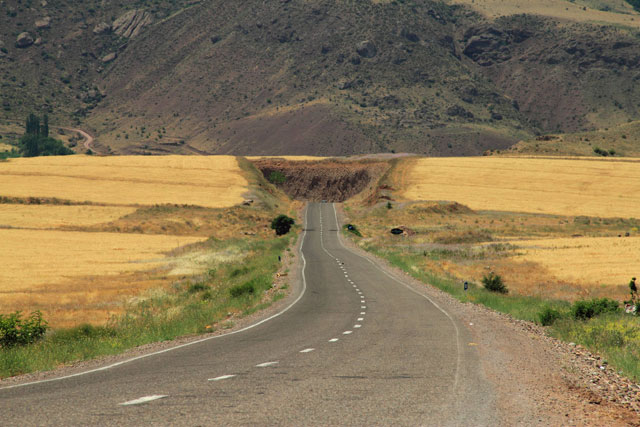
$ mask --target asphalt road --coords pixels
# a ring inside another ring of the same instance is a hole
[[[0,425],[229,425],[493,425],[499,422],[494,405],[492,386],[482,378],[479,361],[466,327],[423,295],[382,270],[372,262],[344,247],[339,240],[337,219],[333,204],[309,204],[306,216],[306,229],[302,246],[304,283],[299,287],[296,302],[285,311],[265,322],[240,332],[211,339],[126,363],[107,369],[60,380],[0,389]]]

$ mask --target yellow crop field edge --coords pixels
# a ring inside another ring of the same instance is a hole
[[[0,164],[0,195],[14,197],[53,197],[70,200],[119,205],[187,204],[218,208],[232,206],[242,202],[242,196],[248,189],[248,182],[244,176],[235,157],[227,156],[161,156],[157,157],[135,156],[107,157],[79,156],[61,156],[57,157],[17,158]]]
[[[538,213],[574,216],[580,215],[606,217],[637,217],[640,204],[640,169],[636,162],[621,162],[602,160],[543,159],[510,157],[477,157],[473,158],[425,158],[413,160],[400,179],[403,187],[401,194],[409,200],[446,200],[459,202],[477,210],[487,210]]]
[[[205,240],[200,237],[128,234],[120,233],[84,232],[42,230],[0,229],[0,248],[5,266],[0,272],[0,291],[5,292],[25,291],[39,285],[51,285],[84,276],[96,276],[136,271],[149,270],[165,265],[168,260],[163,253],[174,248]]]
[[[515,260],[536,262],[543,266],[559,279],[588,286],[609,285],[626,285],[631,277],[640,275],[640,252],[638,248],[640,244],[640,236],[631,237],[598,237],[592,238],[584,237],[515,241],[510,243],[518,246],[520,254],[514,257]]]
[[[19,228],[28,228],[32,229],[53,228],[68,226],[88,226],[113,221],[124,216],[135,212],[136,208],[126,207],[98,206],[84,205],[77,206],[57,205],[31,205],[9,204],[0,204],[0,226]]]

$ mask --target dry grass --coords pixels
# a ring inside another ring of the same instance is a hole
[[[565,215],[581,215],[607,217],[639,217],[640,195],[640,163],[636,160],[621,161],[609,160],[508,158],[483,157],[479,158],[426,158],[413,160],[412,166],[399,178],[404,197],[411,200],[445,200],[456,201],[477,210],[485,210],[538,213]]]
[[[515,152],[519,155],[572,156],[585,156],[600,157],[594,151],[595,147],[605,151],[614,150],[616,157],[640,157],[640,147],[637,142],[640,138],[640,121],[633,121],[615,126],[589,131],[568,134],[545,135],[546,138],[522,140],[508,150],[501,153],[503,155],[509,155]]]
[[[0,229],[0,251],[3,255],[4,267],[0,272],[0,291],[12,291],[25,290],[39,285],[54,284],[82,276],[93,276],[114,274],[152,269],[166,264],[167,259],[164,253],[177,247],[204,240],[198,237],[130,234],[118,233],[97,233],[50,230],[32,230]]]
[[[2,143],[0,141],[0,152],[8,151],[12,151],[11,150],[16,147],[14,147],[8,144]]]
[[[0,274],[0,313],[22,310],[27,311],[38,309],[44,312],[46,318],[53,327],[72,326],[83,322],[105,323],[110,315],[120,312],[125,299],[153,286],[158,286],[165,283],[161,275],[155,277],[144,272],[159,268],[171,268],[173,260],[163,254],[180,246],[204,240],[195,237],[62,231],[18,230],[0,230],[0,251],[3,255],[4,266]]]
[[[566,21],[603,23],[637,28],[640,27],[640,16],[632,7],[622,0],[593,1],[578,0],[574,2],[559,0],[451,0],[451,3],[462,4],[472,7],[481,13],[491,18],[520,14],[534,14]],[[610,7],[611,11],[597,10],[605,5]]]
[[[92,206],[88,205],[80,206],[50,205],[30,205],[0,204],[0,227],[27,228],[36,229],[78,226],[90,226],[116,220],[121,217],[132,213],[137,209],[125,207]]]
[[[559,280],[586,286],[615,285],[626,287],[631,277],[640,275],[640,253],[638,249],[640,242],[640,237],[634,236],[623,238],[616,237],[580,238],[571,238],[536,240],[513,242],[523,249],[518,251],[522,253],[513,259],[520,261],[530,261],[542,265]]]
[[[235,158],[228,156],[216,156],[112,157],[65,156],[24,159],[13,159],[0,165],[0,195],[16,197],[55,197],[63,199],[122,205],[186,204],[210,207],[228,207],[243,202],[242,194],[247,191],[248,183],[243,176]]]

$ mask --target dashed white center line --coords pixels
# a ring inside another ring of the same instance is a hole
[[[306,348],[308,349],[301,350],[300,353],[307,353],[311,352],[315,350],[314,348]]]
[[[121,406],[125,406],[136,405],[141,404],[160,399],[168,397],[168,395],[149,395],[151,396],[146,396],[133,400],[122,403],[120,403]]]
[[[363,325],[357,324],[353,326],[355,327],[353,328],[359,328]]]
[[[236,376],[237,375],[224,375],[222,376],[217,377],[213,378],[211,378],[207,381],[218,381],[232,378]]]
[[[366,309],[367,307],[363,305],[362,307],[361,305],[361,309]]]
[[[275,365],[279,363],[278,361],[273,361],[271,362],[267,362],[256,365],[256,367],[261,367],[259,368],[266,367],[267,367]]]
[[[352,331],[349,330],[344,332],[343,331],[343,335],[347,335],[352,334]]]
[[[336,342],[340,339],[337,338],[333,338],[328,341],[330,342]]]
[[[365,319],[361,317],[356,319],[358,320],[356,321],[362,321]]]
[[[360,312],[361,315],[365,315],[367,313],[365,312]]]

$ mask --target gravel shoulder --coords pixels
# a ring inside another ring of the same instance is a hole
[[[544,328],[530,322],[522,321],[473,303],[462,303],[448,294],[432,286],[426,285],[382,260],[362,250],[349,239],[341,237],[343,244],[376,262],[387,271],[422,293],[427,295],[458,320],[471,332],[474,341],[467,344],[476,347],[479,354],[484,375],[494,386],[497,405],[503,425],[569,425],[592,426],[640,426],[640,385],[617,374],[614,370],[603,364],[603,360],[582,347],[571,343],[566,343],[549,336]],[[343,210],[338,209],[339,223],[345,223]]]

